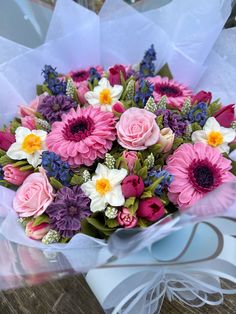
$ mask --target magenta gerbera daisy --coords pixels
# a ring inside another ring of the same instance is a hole
[[[74,108],[67,114],[62,115],[62,121],[53,123],[52,127],[52,131],[48,134],[46,142],[47,144],[48,150],[53,152],[60,156],[63,160],[68,162],[73,167],[82,165],[91,166],[97,158],[104,158],[107,151],[111,149],[113,141],[116,139],[115,120],[113,113],[101,111],[101,109],[90,106],[86,108],[78,108],[75,112]]]
[[[167,165],[165,168],[170,174],[174,176],[174,180],[169,187],[169,191],[168,195],[171,202],[178,205],[180,209],[184,210],[195,204],[200,199],[204,197],[208,193],[212,191],[224,183],[232,181],[235,179],[234,175],[230,172],[231,168],[231,161],[223,157],[219,150],[200,142],[195,144],[182,144],[167,161]]]
[[[153,95],[156,102],[158,102],[164,94],[167,98],[167,104],[172,107],[174,108],[181,109],[182,106],[187,97],[191,97],[192,95],[192,91],[185,86],[171,79],[171,81],[169,78],[165,77],[155,76],[157,77],[152,77],[148,78],[148,81],[152,83],[154,86],[154,90]]]

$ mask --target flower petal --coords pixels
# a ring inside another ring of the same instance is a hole
[[[13,143],[10,147],[7,152],[7,156],[14,160],[19,160],[26,159],[28,155],[27,153],[22,150],[22,148],[21,144],[17,143]]]
[[[203,129],[207,134],[212,131],[216,131],[220,132],[221,131],[221,127],[217,120],[213,117],[209,117],[211,118],[208,118],[203,128]]]

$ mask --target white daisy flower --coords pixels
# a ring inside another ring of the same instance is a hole
[[[8,157],[9,157],[14,160],[18,160],[27,159],[28,163],[32,165],[35,169],[41,162],[41,155],[42,151],[46,150],[45,142],[47,134],[48,133],[42,130],[31,130],[27,128],[23,127],[18,127],[15,132],[16,142],[11,145],[7,152]]]
[[[230,143],[233,141],[236,135],[236,131],[234,129],[230,128],[225,128],[221,126],[220,125],[214,117],[210,117],[206,122],[203,128],[203,130],[199,130],[192,133],[192,140],[194,143],[198,142],[202,142],[213,147],[217,147],[222,153],[227,152],[225,153],[229,153],[230,149],[228,145]]]
[[[93,106],[100,107],[101,107],[102,110],[107,111],[112,111],[112,105],[116,103],[120,98],[123,91],[123,87],[121,85],[117,85],[111,86],[109,81],[107,78],[103,78],[98,82],[98,86],[95,87],[93,91],[86,92],[84,96],[88,103]]]
[[[105,210],[108,203],[112,206],[121,206],[125,204],[125,199],[122,193],[121,184],[123,180],[127,175],[127,169],[119,169],[121,170],[107,168],[106,165],[98,164],[95,174],[92,179],[82,185],[81,187],[85,194],[91,199],[91,203],[90,208],[92,212],[101,211]]]

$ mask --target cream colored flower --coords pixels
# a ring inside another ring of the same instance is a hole
[[[123,87],[121,85],[117,85],[111,86],[109,80],[106,78],[102,78],[94,89],[95,90],[87,92],[84,96],[88,103],[93,106],[101,107],[102,110],[107,111],[112,111],[112,105],[116,103],[120,98],[123,91]]]
[[[27,159],[28,163],[32,165],[32,166],[36,168],[41,162],[41,153],[46,149],[45,142],[47,134],[48,133],[42,130],[32,130],[32,131],[27,128],[23,127],[18,127],[15,132],[16,142],[11,145],[7,152],[7,156],[14,160],[18,160]]]
[[[228,145],[230,143],[235,139],[236,133],[234,129],[221,127],[220,125],[214,117],[210,117],[206,122],[203,128],[203,130],[200,130],[193,132],[192,136],[192,140],[194,143],[199,142],[201,142],[211,146],[214,147],[218,148],[222,153],[227,152],[225,153],[229,153],[230,149]]]
[[[112,206],[121,206],[124,204],[125,200],[124,196],[123,196],[121,187],[121,183],[127,174],[127,169],[119,169],[121,170],[107,168],[106,165],[98,164],[95,174],[92,179],[82,185],[81,187],[85,194],[91,199],[91,203],[90,208],[92,212],[101,211],[105,210],[108,203]]]

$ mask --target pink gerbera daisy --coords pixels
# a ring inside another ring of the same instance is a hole
[[[101,111],[101,109],[90,106],[86,108],[78,108],[75,112],[74,108],[67,114],[62,115],[62,122],[54,122],[52,126],[52,131],[48,134],[46,142],[49,151],[51,151],[59,155],[63,160],[68,162],[71,166],[75,167],[81,165],[91,166],[97,158],[103,158],[107,152],[112,146],[112,142],[116,139],[115,122],[115,118],[113,114],[114,113]]]
[[[172,107],[174,108],[181,109],[183,104],[187,97],[193,96],[192,95],[192,91],[190,90],[185,86],[173,80],[166,77],[156,76],[157,77],[152,77],[148,78],[148,81],[152,83],[154,86],[154,90],[153,95],[156,102],[158,102],[164,94],[167,98],[167,104]]]
[[[219,150],[199,142],[195,144],[182,144],[167,161],[167,165],[164,169],[174,176],[174,180],[169,187],[169,192],[168,194],[170,201],[178,205],[180,209],[184,210],[195,204],[200,199],[213,190],[225,182],[229,182],[235,179],[234,175],[230,172],[231,166],[231,161],[223,157]]]

